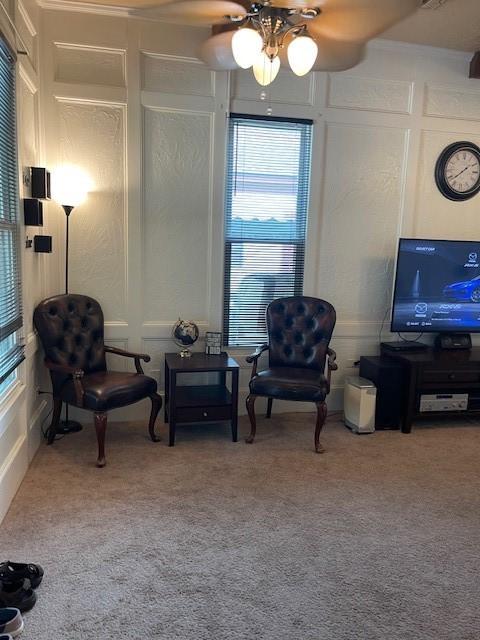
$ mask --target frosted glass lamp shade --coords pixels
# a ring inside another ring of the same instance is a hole
[[[300,36],[292,40],[288,47],[287,53],[290,66],[293,72],[298,76],[302,76],[308,73],[312,68],[316,60],[318,52],[318,47],[314,40],[307,36]]]
[[[78,167],[69,165],[65,165],[57,168],[53,173],[52,178],[52,194],[53,198],[58,204],[72,207],[76,207],[85,201],[88,193],[92,187],[90,178],[83,170]]]
[[[263,42],[259,33],[253,29],[249,28],[241,28],[235,32],[232,38],[232,50],[235,60],[240,67],[245,69],[250,68],[258,57],[262,50]]]
[[[253,71],[256,81],[263,86],[267,86],[275,80],[280,68],[280,60],[277,55],[272,61],[264,51],[257,58],[253,66]]]

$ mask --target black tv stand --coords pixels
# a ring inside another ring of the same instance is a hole
[[[394,352],[417,352],[424,351],[429,347],[426,344],[416,341],[398,340],[400,341],[385,342],[381,342],[381,353],[388,354]]]
[[[404,368],[405,393],[402,404],[404,408],[401,427],[402,433],[410,433],[414,419],[425,417],[433,417],[459,415],[480,415],[480,347],[475,347],[470,350],[451,351],[431,349],[418,353],[390,352],[385,359],[398,361]],[[422,399],[423,395],[438,396],[453,401],[449,409],[442,407],[437,411],[432,407],[422,407]],[[466,409],[455,402],[454,394],[468,394],[468,403]]]

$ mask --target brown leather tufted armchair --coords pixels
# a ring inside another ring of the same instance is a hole
[[[266,319],[269,342],[262,345],[251,355],[246,358],[247,363],[253,363],[251,378],[249,385],[250,391],[246,401],[247,409],[251,425],[251,434],[246,438],[246,443],[253,443],[256,432],[255,401],[258,396],[268,396],[267,419],[271,416],[273,399],[315,402],[317,409],[317,419],[314,440],[316,453],[323,453],[324,450],[319,441],[320,433],[326,419],[327,411],[325,399],[330,390],[331,371],[337,370],[336,355],[329,345],[336,319],[335,308],[329,303],[320,299],[304,296],[295,296],[276,299],[269,304],[266,311]],[[257,366],[260,355],[265,351],[269,351],[269,367],[257,373]],[[327,360],[327,376],[323,375]]]
[[[45,364],[49,368],[52,382],[54,403],[52,421],[48,435],[48,444],[53,444],[60,419],[62,402],[93,411],[98,443],[98,455],[97,466],[102,467],[106,464],[104,448],[108,410],[135,403],[147,397],[151,399],[152,405],[149,426],[150,438],[155,442],[159,440],[154,431],[155,420],[162,405],[162,399],[157,393],[157,382],[144,374],[140,361],[150,362],[149,355],[132,353],[104,345],[104,319],[102,309],[97,301],[84,295],[66,294],[47,298],[37,306],[34,313],[34,323],[45,351]],[[116,354],[134,359],[137,373],[107,371],[105,353]]]

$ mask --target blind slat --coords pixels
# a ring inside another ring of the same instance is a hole
[[[306,224],[308,207],[311,154],[311,121],[258,118],[234,114],[230,117],[227,157],[224,307],[224,342],[230,346],[250,346],[266,341],[265,307],[275,298],[302,294],[303,282]]]

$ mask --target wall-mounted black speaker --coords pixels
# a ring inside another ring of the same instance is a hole
[[[39,200],[35,198],[25,198],[23,202],[24,204],[24,218],[25,226],[43,226],[43,203]]]
[[[50,173],[45,168],[39,167],[31,167],[31,192],[32,198],[51,200],[51,178]]]
[[[52,236],[42,235],[35,235],[34,238],[34,252],[51,253],[52,251]]]

